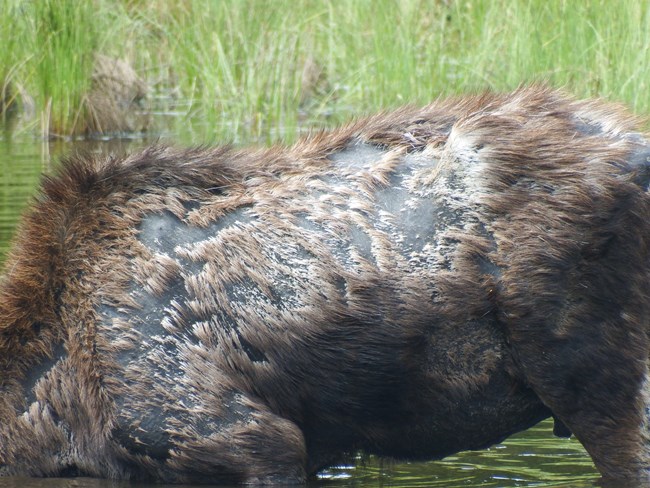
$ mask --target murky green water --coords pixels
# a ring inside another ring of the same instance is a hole
[[[0,261],[3,261],[20,215],[36,190],[42,174],[51,171],[61,158],[76,152],[95,154],[122,153],[146,145],[148,141],[140,140],[119,139],[68,142],[62,141],[13,141],[0,135]]]
[[[503,444],[484,451],[463,453],[437,462],[415,463],[399,463],[373,459],[361,460],[354,466],[345,466],[323,472],[313,485],[331,488],[348,487],[449,487],[593,487],[598,477],[588,456],[577,441],[553,438],[551,422],[544,422],[538,426],[513,437]],[[123,141],[71,143],[13,142],[0,139],[0,260],[4,256],[19,215],[36,186],[43,171],[49,171],[58,157],[76,150],[95,152],[126,151],[144,145],[146,141]],[[0,488],[120,488],[128,486],[146,486],[87,479],[11,479],[0,479]]]
[[[589,458],[580,444],[573,439],[557,439],[552,436],[552,422],[545,421],[529,431],[515,435],[504,443],[483,451],[461,453],[442,461],[411,463],[401,463],[375,459],[360,460],[355,466],[343,466],[323,472],[318,479],[309,484],[310,488],[336,488],[353,487],[357,488],[386,487],[404,488],[411,487],[470,488],[497,487],[595,488],[598,477]],[[107,488],[148,487],[153,485],[114,482],[86,478],[49,480],[17,478],[0,479],[0,488]]]
[[[318,479],[310,483],[310,488],[336,488],[353,487],[357,488],[386,487],[404,488],[411,487],[470,488],[497,487],[595,488],[598,477],[589,458],[579,443],[573,439],[557,439],[552,436],[552,423],[547,421],[524,433],[517,434],[504,443],[483,451],[461,453],[442,461],[411,463],[400,463],[372,458],[364,461],[360,460],[355,466],[343,466],[323,472]],[[0,479],[0,488],[109,488],[146,487],[151,485],[124,483],[84,478],[70,479],[30,479],[20,478]]]

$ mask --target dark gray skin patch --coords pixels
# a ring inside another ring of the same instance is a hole
[[[580,118],[576,117],[574,120],[575,128],[581,135],[590,136],[597,136],[603,134],[603,129],[601,124],[596,122],[592,120],[587,120]]]
[[[308,231],[322,231],[322,227],[314,222],[310,217],[310,215],[305,212],[300,212],[295,215],[296,219],[296,223],[299,227]]]
[[[23,381],[25,388],[27,406],[36,401],[34,390],[37,383],[61,360],[68,356],[64,345],[61,341],[55,345],[50,357],[47,357],[37,365],[29,369],[29,371]]]
[[[494,277],[496,282],[502,277],[502,269],[492,261],[489,254],[485,255],[477,256],[477,260],[480,272],[486,275],[490,275]],[[493,234],[487,230],[483,223],[480,223],[478,227],[482,236],[487,237],[490,243],[490,252],[497,252],[497,245]]]
[[[199,228],[186,226],[175,215],[167,211],[160,214],[150,214],[144,217],[140,225],[138,239],[146,246],[153,251],[160,253],[168,253],[180,245],[184,245],[204,239],[204,235]]]
[[[341,168],[361,169],[375,163],[382,158],[386,151],[379,147],[374,145],[358,142],[349,145],[340,152],[329,155],[328,159]]]
[[[138,239],[148,248],[154,252],[163,254],[174,255],[182,264],[184,269],[197,274],[201,270],[201,265],[176,256],[174,251],[177,247],[204,240],[207,236],[205,230],[198,227],[192,227],[187,225],[170,212],[159,213],[161,214],[156,213],[145,216],[140,223]]]
[[[646,145],[639,147],[640,151],[632,153],[628,161],[629,165],[634,167],[638,166],[646,169],[650,164],[650,147]]]
[[[463,210],[452,209],[449,204],[440,198],[429,194],[424,195],[407,190],[405,186],[407,179],[413,176],[414,171],[420,169],[433,172],[438,163],[438,159],[419,153],[413,153],[406,156],[403,163],[390,175],[390,186],[377,190],[374,195],[377,209],[393,216],[390,226],[380,219],[375,220],[374,225],[390,234],[396,234],[402,255],[410,259],[423,252],[425,247],[441,237],[441,232],[468,220]]]
[[[369,236],[362,228],[354,224],[350,224],[348,228],[348,235],[349,239],[334,238],[326,240],[328,248],[339,262],[346,263],[351,261],[351,252],[353,248],[358,253],[360,257],[373,264],[376,264],[371,248],[372,244]],[[328,235],[323,225],[312,220],[306,212],[301,212],[296,215],[296,224],[301,228],[309,232]],[[308,259],[313,257],[309,251],[299,247],[299,256],[303,258]]]
[[[130,293],[139,305],[137,309],[126,311],[119,310],[111,306],[103,305],[98,310],[107,325],[116,318],[131,323],[142,339],[141,344],[133,349],[120,352],[115,358],[119,364],[126,366],[134,361],[140,360],[143,353],[150,349],[152,342],[156,342],[171,354],[177,338],[171,341],[164,339],[170,335],[163,325],[164,321],[174,322],[172,315],[180,311],[169,309],[172,303],[185,303],[194,299],[185,286],[185,282],[189,276],[202,273],[204,262],[192,262],[178,255],[174,250],[181,246],[188,246],[214,237],[222,230],[233,225],[250,222],[254,217],[247,215],[245,208],[240,208],[226,215],[213,224],[205,228],[188,225],[170,212],[146,215],[142,220],[138,237],[141,242],[153,251],[166,254],[179,262],[183,269],[182,273],[168,284],[161,296],[154,296],[134,282]],[[260,295],[261,290],[249,279],[247,283],[240,283],[226,289],[232,301],[240,302],[253,293]],[[199,317],[183,306],[183,320],[187,324],[210,318],[217,318],[221,326],[236,329],[236,322],[224,312],[217,316]],[[198,344],[198,340],[191,332],[191,327],[185,327],[184,339]],[[259,357],[258,353],[250,353]]]
[[[334,258],[340,263],[342,263],[347,267],[353,266],[356,260],[353,256],[352,251],[355,251],[358,256],[363,259],[374,265],[376,264],[375,258],[372,252],[370,239],[363,229],[355,225],[349,225],[347,239],[343,240],[334,236],[323,241]]]
[[[444,212],[445,208],[438,205],[433,199],[416,197],[405,190],[399,189],[387,189],[376,192],[376,202],[381,209],[394,215],[395,227],[402,237],[401,242],[403,253],[406,257],[412,252],[420,252],[426,244],[430,242],[431,236],[435,236],[438,226],[453,216]],[[377,227],[382,227],[381,223],[377,223]]]
[[[377,189],[373,194],[374,204],[378,213],[371,219],[374,227],[394,236],[405,257],[411,258],[413,253],[420,253],[426,245],[430,243],[430,237],[435,236],[440,228],[447,228],[449,224],[461,222],[463,216],[451,210],[445,205],[431,197],[424,197],[410,192],[406,187],[406,180],[411,178],[416,170],[433,171],[440,161],[423,151],[414,151],[405,155],[399,165],[388,176],[388,185]],[[378,145],[356,143],[348,146],[340,152],[328,157],[340,166],[361,169],[378,161],[385,156],[387,151]],[[348,232],[349,243],[338,241],[329,243],[330,248],[340,262],[346,262],[349,250],[345,248],[348,244],[370,263],[377,264],[371,250],[370,237],[360,228],[351,225]],[[322,179],[328,187],[342,186],[353,189],[354,182],[334,175],[330,175]],[[312,230],[316,225],[305,217],[300,225],[304,228]],[[393,215],[390,223],[379,217],[379,212]]]
[[[243,337],[240,332],[236,330],[240,345],[243,350],[252,362],[257,363],[267,363],[268,359],[266,355],[263,351],[256,347]]]
[[[632,153],[627,160],[627,162],[633,171],[637,173],[634,179],[635,183],[648,191],[650,184],[650,144],[646,141],[642,141],[645,143],[637,145],[637,150]]]
[[[370,238],[366,232],[358,226],[352,225],[350,228],[349,233],[351,241],[351,245],[357,250],[362,258],[370,262],[374,262],[374,258],[372,254],[371,246],[372,244]]]
[[[148,214],[142,220],[139,227],[138,239],[147,247],[153,251],[165,254],[170,254],[179,246],[187,246],[207,239],[216,235],[222,230],[232,225],[252,222],[256,218],[249,214],[249,207],[239,207],[225,215],[209,226],[204,228],[187,224],[170,212]]]
[[[617,137],[623,138],[636,144],[636,148],[629,155],[626,159],[624,164],[613,162],[615,166],[638,172],[638,176],[634,179],[636,183],[647,190],[650,185],[650,141],[646,140],[640,133],[626,133]],[[580,134],[590,136],[598,136],[603,134],[603,129],[600,123],[576,118],[575,123],[576,128]]]
[[[396,216],[400,215],[401,210],[405,208],[406,202],[413,197],[406,189],[393,187],[379,190],[375,192],[375,198],[377,206],[381,209]]]
[[[425,167],[435,168],[438,164],[439,161],[433,158],[425,152],[421,151],[417,151],[415,152],[409,152],[404,156],[404,160],[406,167],[412,168]]]
[[[130,322],[133,326],[134,330],[138,332],[142,340],[137,346],[131,349],[121,351],[115,355],[115,360],[122,365],[127,365],[141,357],[142,352],[149,349],[151,337],[164,337],[169,334],[162,325],[164,319],[170,315],[166,307],[175,300],[183,299],[187,294],[185,290],[184,281],[179,277],[171,281],[162,296],[154,296],[141,289],[134,287],[132,292],[140,306],[140,308],[126,312],[107,305],[100,306],[98,311],[105,324],[109,325],[115,319],[120,319],[125,322]],[[110,326],[107,327],[109,338],[114,334]],[[115,339],[120,338],[116,335]]]
[[[114,440],[118,442],[124,447],[134,454],[147,455],[157,459],[164,459],[168,457],[169,450],[172,446],[170,437],[167,433],[167,421],[165,413],[160,409],[153,407],[149,407],[145,415],[141,417],[138,427],[116,428],[113,436]],[[118,421],[123,417],[120,414]]]
[[[355,250],[359,257],[376,266],[376,261],[372,251],[372,243],[370,237],[364,229],[355,224],[349,224],[347,235],[347,239],[341,239],[337,237],[332,237],[324,240],[328,249],[337,260],[342,263],[353,263],[352,251]],[[311,215],[305,212],[298,212],[296,215],[296,225],[310,233],[327,235],[327,232],[322,224],[314,220]],[[335,281],[335,286],[339,292],[340,296],[345,296],[346,292],[346,286],[343,279]],[[300,257],[306,259],[310,259],[314,257],[308,250],[300,248]]]

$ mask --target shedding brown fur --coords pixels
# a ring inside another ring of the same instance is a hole
[[[559,434],[573,433],[587,449],[605,479],[647,483],[650,466],[648,356],[648,270],[650,146],[637,121],[619,107],[599,101],[576,101],[560,92],[534,86],[509,93],[456,98],[374,116],[336,130],[314,134],[291,147],[259,150],[150,148],[125,158],[73,158],[43,182],[42,190],[21,224],[0,285],[0,469],[4,475],[52,476],[79,475],[167,482],[296,483],[358,451],[407,459],[429,459],[487,446],[553,415]]]

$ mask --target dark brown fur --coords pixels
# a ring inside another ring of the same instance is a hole
[[[650,146],[635,120],[619,107],[596,101],[575,101],[556,91],[530,87],[505,95],[490,94],[440,101],[424,108],[405,108],[308,137],[290,148],[186,150],[155,147],[122,159],[77,158],[66,162],[56,176],[46,179],[37,201],[22,222],[0,286],[0,463],[6,475],[54,476],[68,474],[175,482],[296,482],[358,450],[405,459],[439,458],[460,450],[484,447],[553,414],[559,433],[574,432],[606,479],[648,481],[650,457],[646,411],[649,405],[648,269]]]

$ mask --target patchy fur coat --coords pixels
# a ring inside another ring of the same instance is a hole
[[[404,108],[309,137],[291,147],[252,151],[225,149],[179,151],[156,147],[125,158],[71,160],[43,184],[41,194],[22,222],[0,286],[0,470],[7,475],[53,476],[65,474],[175,482],[303,482],[307,476],[357,450],[407,459],[440,458],[460,450],[486,447],[553,414],[558,433],[575,433],[605,478],[647,480],[650,458],[648,434],[649,280],[648,271],[650,147],[634,119],[618,107],[595,101],[576,101],[550,89],[530,88],[503,95],[490,94],[440,101],[423,108]]]

